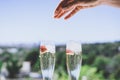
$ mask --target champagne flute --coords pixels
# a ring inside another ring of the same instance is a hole
[[[55,61],[55,45],[51,42],[50,42],[44,41],[46,42],[41,42],[40,47],[40,57],[41,69],[43,77],[43,80],[52,80],[53,75],[54,71]]]
[[[80,71],[81,67],[82,59],[82,51],[81,44],[77,42],[73,41],[69,41],[66,46],[66,60],[67,58],[66,62],[67,66],[67,70],[69,75],[70,80],[78,80],[79,78]]]

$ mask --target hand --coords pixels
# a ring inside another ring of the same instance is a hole
[[[104,4],[104,0],[62,0],[56,9],[54,14],[54,18],[59,18],[63,16],[65,14],[69,12],[69,14],[63,19],[67,19],[71,17],[76,13],[82,9],[84,9],[94,7],[102,4],[103,2]]]

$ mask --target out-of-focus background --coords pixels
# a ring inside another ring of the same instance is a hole
[[[42,79],[39,57],[39,45],[40,41],[44,40],[48,41],[50,40],[55,42],[56,46],[56,62],[54,74],[54,80],[68,80],[68,76],[66,66],[66,62],[65,49],[67,41],[71,40],[80,41],[82,44],[82,54],[83,58],[81,71],[80,74],[79,80],[120,80],[119,73],[120,75],[120,14],[120,10],[117,8],[112,7],[104,5],[99,6],[94,8],[79,11],[75,16],[66,21],[62,18],[58,20],[57,20],[53,18],[54,12],[55,9],[60,1],[58,0],[53,1],[49,0],[48,1],[42,0],[44,1],[38,0],[0,0],[0,80],[5,80],[9,79],[14,80],[12,79],[29,80]]]

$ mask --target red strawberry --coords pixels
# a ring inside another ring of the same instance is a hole
[[[41,47],[40,45],[40,52],[42,53],[46,52],[47,49],[46,46],[42,45]]]
[[[74,52],[72,50],[68,50],[67,48],[66,53],[66,54],[70,55],[74,55]]]

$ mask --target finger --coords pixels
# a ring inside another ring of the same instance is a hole
[[[56,18],[60,18],[61,17],[70,11],[74,9],[72,8],[68,9],[70,10],[63,10],[59,13],[60,14],[56,16]]]
[[[61,7],[63,3],[63,2],[62,0],[56,9],[55,10],[54,15],[55,19],[59,14],[59,12],[60,14],[62,10]]]
[[[57,10],[59,11],[55,11],[54,16],[54,18],[56,18],[64,11],[61,9]]]
[[[66,13],[70,11],[63,11],[55,18],[59,18],[66,14]]]
[[[62,0],[58,6],[55,10],[54,15],[55,19],[62,11],[62,7],[66,2],[66,0]]]
[[[91,5],[89,6],[77,6],[72,12],[67,15],[64,19],[67,19],[71,17],[76,14],[79,10],[84,9],[91,8],[96,6],[98,5]]]
[[[73,11],[69,13],[64,19],[67,19],[71,17],[75,14],[81,9],[84,8],[82,6],[78,6],[73,10],[71,10]]]

